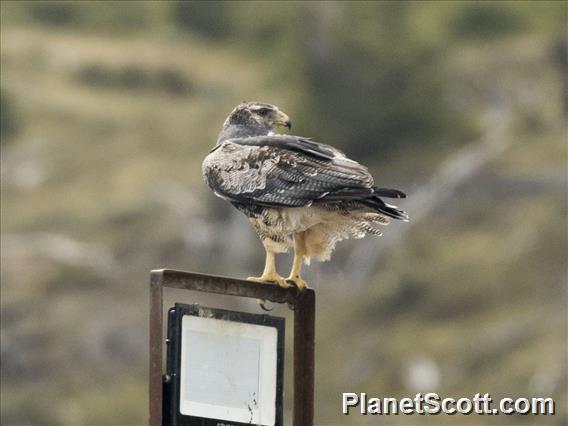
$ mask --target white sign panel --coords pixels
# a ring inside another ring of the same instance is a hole
[[[278,332],[276,328],[252,324],[187,315],[182,316],[181,346],[180,413],[184,415],[271,426],[275,425],[276,413],[277,347]]]

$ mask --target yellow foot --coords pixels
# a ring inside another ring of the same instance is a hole
[[[285,280],[293,282],[295,285],[299,290],[303,290],[308,287],[307,283],[298,275],[291,275]]]
[[[286,282],[284,278],[279,275],[275,273],[276,274],[266,274],[268,275],[263,274],[262,276],[258,277],[248,277],[247,280],[258,282],[273,282],[284,288],[289,288],[290,284]]]

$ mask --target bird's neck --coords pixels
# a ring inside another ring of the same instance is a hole
[[[222,143],[228,139],[237,138],[241,138],[257,136],[263,136],[269,134],[269,130],[264,126],[254,123],[256,124],[226,124],[222,129],[218,137],[217,144],[218,145]]]

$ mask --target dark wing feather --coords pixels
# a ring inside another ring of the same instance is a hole
[[[302,138],[282,135],[227,140],[206,158],[203,165],[204,176],[207,182],[217,194],[234,202],[267,206],[283,206],[296,207],[307,206],[318,200],[329,202],[357,199],[373,194],[373,179],[365,167],[347,158],[340,152],[331,147]]]
[[[274,146],[279,148],[301,153],[323,159],[331,160],[337,157],[345,157],[344,153],[337,149],[329,145],[313,141],[309,138],[290,135],[268,135],[260,136],[231,139],[228,141],[242,145],[255,146]]]
[[[269,172],[266,176],[266,187],[255,191],[250,194],[254,201],[269,205],[305,206],[319,200],[330,202],[358,198],[372,193],[372,177],[362,170],[354,172],[352,165],[348,167],[343,166],[335,160],[323,160],[309,157],[297,152],[288,151],[277,148],[269,148],[273,155],[279,156],[280,160]]]
[[[389,198],[406,198],[406,194],[400,190],[384,188],[374,188],[374,194],[378,196],[381,196]]]

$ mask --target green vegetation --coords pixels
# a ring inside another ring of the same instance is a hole
[[[0,95],[0,109],[2,112],[0,116],[0,133],[1,135],[0,140],[2,143],[6,142],[12,138],[18,129],[18,125],[16,117],[16,113],[13,98],[3,89]]]
[[[339,415],[340,392],[354,391],[383,396],[408,396],[424,390],[455,397],[487,392],[494,396],[553,396],[558,404],[555,418],[507,417],[388,417],[388,424],[565,424],[568,420],[566,294],[567,227],[566,170],[566,2],[263,2],[1,2],[2,282],[2,424],[144,424],[146,420],[147,273],[150,269],[166,267],[246,277],[261,267],[262,250],[245,218],[212,195],[201,181],[200,166],[229,110],[242,99],[274,102],[292,117],[295,132],[336,145],[370,167],[380,185],[404,188],[410,199],[401,202],[415,221],[389,226],[385,234],[405,233],[399,240],[373,240],[370,251],[386,248],[365,264],[371,269],[357,287],[350,253],[364,242],[342,243],[331,263],[308,267],[307,280],[318,291],[316,424],[376,424],[382,419]],[[450,188],[455,170],[447,170],[446,161],[462,152],[477,149],[500,121],[502,110],[511,122],[497,140],[504,148],[420,219],[424,205],[411,205],[432,176],[442,176],[435,185]],[[258,310],[254,302],[223,302],[229,308]],[[217,303],[208,298],[185,298],[188,302]],[[276,307],[275,314],[292,318],[284,307]],[[291,383],[287,377],[287,399],[291,398]],[[290,344],[287,353],[288,372],[292,355]]]

